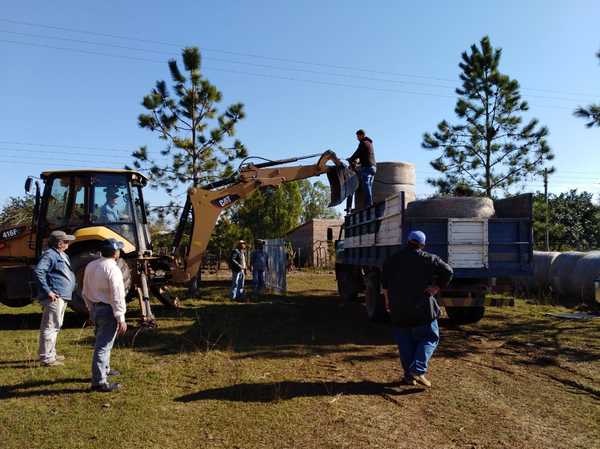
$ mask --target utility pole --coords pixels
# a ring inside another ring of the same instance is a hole
[[[545,209],[545,245],[546,251],[550,251],[549,236],[549,211],[548,188],[548,170],[546,167],[544,170],[544,185]]]

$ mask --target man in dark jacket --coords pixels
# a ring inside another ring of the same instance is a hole
[[[360,165],[358,173],[361,181],[361,186],[366,196],[366,205],[370,207],[373,203],[373,195],[372,190],[374,178],[376,171],[376,164],[374,155],[373,142],[369,137],[367,137],[364,130],[360,129],[355,133],[358,141],[360,142],[355,152],[347,159],[351,165],[356,166],[357,159],[360,163]]]
[[[243,299],[244,293],[244,286],[246,269],[247,269],[245,254],[246,244],[244,240],[240,240],[236,248],[232,251],[230,261],[230,266],[232,273],[232,280],[231,297],[234,301],[236,299],[240,300]]]
[[[390,314],[399,351],[400,358],[404,374],[404,383],[412,385],[421,384],[430,388],[431,384],[425,376],[429,361],[439,343],[439,330],[437,320],[440,310],[435,297],[442,288],[446,287],[452,278],[453,272],[452,268],[437,256],[423,251],[427,239],[422,231],[413,231],[409,234],[407,244],[399,251],[387,259],[384,263],[382,281],[386,308]]]
[[[43,308],[43,313],[40,327],[39,348],[39,359],[43,366],[52,366],[63,365],[64,356],[56,354],[56,343],[58,334],[62,325],[67,302],[72,299],[72,294],[76,286],[76,278],[71,269],[70,260],[65,251],[70,243],[75,237],[67,234],[63,231],[54,231],[49,235],[48,242],[49,247],[42,255],[34,271],[36,277],[38,281],[39,293],[38,297]]]

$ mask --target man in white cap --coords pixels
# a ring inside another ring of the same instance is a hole
[[[438,256],[422,251],[426,243],[426,235],[420,231],[412,231],[408,236],[407,243],[401,249],[386,260],[383,267],[382,282],[386,308],[391,317],[402,367],[404,371],[403,382],[409,385],[420,384],[430,388],[431,382],[425,377],[429,362],[439,342],[439,329],[437,321],[440,313],[440,309],[435,298],[441,288],[447,287],[452,278],[454,270]]]
[[[243,299],[244,291],[245,273],[247,268],[245,254],[246,244],[244,240],[239,240],[236,248],[232,251],[230,259],[230,266],[232,273],[232,278],[231,299],[235,300],[239,300]]]
[[[43,308],[43,313],[40,327],[39,346],[39,360],[43,366],[57,366],[64,365],[64,356],[56,353],[56,345],[58,334],[62,326],[67,302],[71,300],[73,292],[76,286],[76,278],[71,268],[69,256],[65,253],[70,241],[75,239],[74,235],[69,235],[62,231],[56,230],[51,232],[48,238],[48,248],[42,255],[34,271],[38,284],[38,298]]]
[[[118,371],[110,370],[110,355],[116,337],[124,334],[128,328],[125,319],[126,307],[125,290],[122,272],[117,263],[124,242],[114,239],[108,239],[102,243],[101,251],[102,257],[91,262],[86,266],[83,283],[83,297],[95,327],[96,338],[92,363],[92,378],[91,387],[93,391],[108,392],[116,391],[121,388],[121,384],[109,382],[107,377],[119,375]]]

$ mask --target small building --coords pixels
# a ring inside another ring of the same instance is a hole
[[[339,237],[340,229],[343,223],[343,219],[313,219],[303,224],[288,232],[285,237],[292,245],[295,252],[294,259],[294,265],[302,267],[330,267],[334,262],[335,252],[334,243]]]

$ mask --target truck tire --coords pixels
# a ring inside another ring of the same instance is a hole
[[[380,323],[388,323],[390,319],[389,315],[385,309],[385,303],[383,295],[381,292],[381,286],[378,271],[371,271],[365,275],[365,306],[368,318],[371,322]]]
[[[343,302],[357,302],[358,294],[363,290],[361,281],[362,275],[359,268],[350,265],[336,264],[336,274],[338,294]]]
[[[490,218],[495,214],[493,202],[490,198],[474,197],[448,197],[446,198],[435,198],[410,202],[407,206],[406,213],[408,217],[415,218]]]
[[[451,322],[452,323],[458,325],[471,324],[475,323],[479,321],[483,318],[485,311],[485,307],[481,306],[482,307],[446,307],[446,311]]]
[[[88,315],[88,311],[81,293],[83,288],[83,279],[85,268],[89,262],[101,257],[98,253],[86,252],[71,254],[71,267],[76,276],[77,282],[77,287],[73,294],[72,299],[69,303],[69,307],[79,314],[87,316]],[[123,258],[117,259],[117,264],[122,271],[125,288],[126,299],[132,284],[131,271],[129,266]]]

